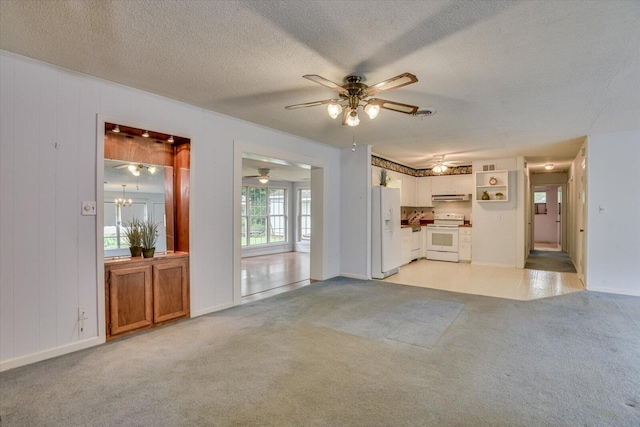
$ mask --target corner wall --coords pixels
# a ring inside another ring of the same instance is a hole
[[[341,149],[341,169],[342,183],[340,224],[341,228],[341,275],[354,278],[371,279],[371,146],[357,146],[353,152],[351,147]]]
[[[586,284],[588,290],[608,292],[640,296],[640,228],[637,223],[640,218],[640,188],[637,168],[637,164],[640,159],[640,130],[593,135],[588,137],[589,154],[587,160],[588,195],[587,202],[587,259]]]

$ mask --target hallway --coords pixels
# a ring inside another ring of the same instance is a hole
[[[525,264],[525,269],[556,272],[576,273],[576,270],[567,253],[565,252],[549,250],[532,250]]]

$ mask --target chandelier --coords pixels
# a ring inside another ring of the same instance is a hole
[[[123,190],[122,198],[116,198],[115,201],[116,206],[121,207],[127,207],[132,205],[132,199],[126,199],[125,190],[126,184],[122,184]]]

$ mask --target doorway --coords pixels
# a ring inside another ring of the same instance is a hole
[[[241,295],[243,302],[257,299],[306,285],[310,283],[311,204],[310,167],[290,164],[283,159],[273,159],[267,160],[248,153],[243,153],[242,166],[241,213]]]
[[[329,166],[328,160],[321,156],[310,157],[291,150],[284,151],[267,145],[259,145],[237,140],[234,143],[234,182],[233,227],[234,232],[233,247],[233,305],[243,304],[242,289],[242,202],[241,197],[243,185],[243,159],[251,159],[271,163],[280,166],[292,166],[305,169],[309,172],[309,179],[307,183],[313,198],[313,202],[310,207],[310,214],[313,219],[310,224],[309,259],[309,281],[325,280],[331,273],[329,269],[328,239],[329,228],[324,225],[328,223],[326,219],[330,213],[325,211],[325,200],[329,200],[328,187],[329,176],[326,172]],[[251,175],[261,175],[260,171],[253,171]],[[270,253],[254,254],[251,255],[267,255]]]
[[[533,203],[533,251],[548,251],[561,252],[563,249],[563,223],[562,219],[563,201],[563,185],[548,185],[544,186],[534,186],[532,191]]]

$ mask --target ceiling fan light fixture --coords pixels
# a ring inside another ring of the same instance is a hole
[[[441,172],[445,172],[448,168],[446,165],[442,164],[440,165],[441,171]]]
[[[553,165],[555,164],[548,164],[543,167],[547,170],[553,170],[555,166]]]
[[[333,102],[328,105],[327,108],[328,113],[332,119],[336,119],[340,114],[341,113],[343,108],[340,104]]]
[[[437,173],[441,173],[442,172],[441,165],[438,164],[436,165],[432,168],[433,172]]]
[[[258,179],[261,184],[267,184],[269,182],[269,178],[265,176],[263,177],[261,177]]]
[[[148,166],[147,169],[150,174],[155,174],[156,170],[157,170],[155,166]]]
[[[380,110],[380,106],[369,103],[364,108],[365,113],[369,116],[370,119],[375,119],[378,115]]]
[[[353,110],[349,113],[349,116],[346,121],[346,124],[353,127],[359,125],[360,121],[356,111],[356,110],[351,109]]]

